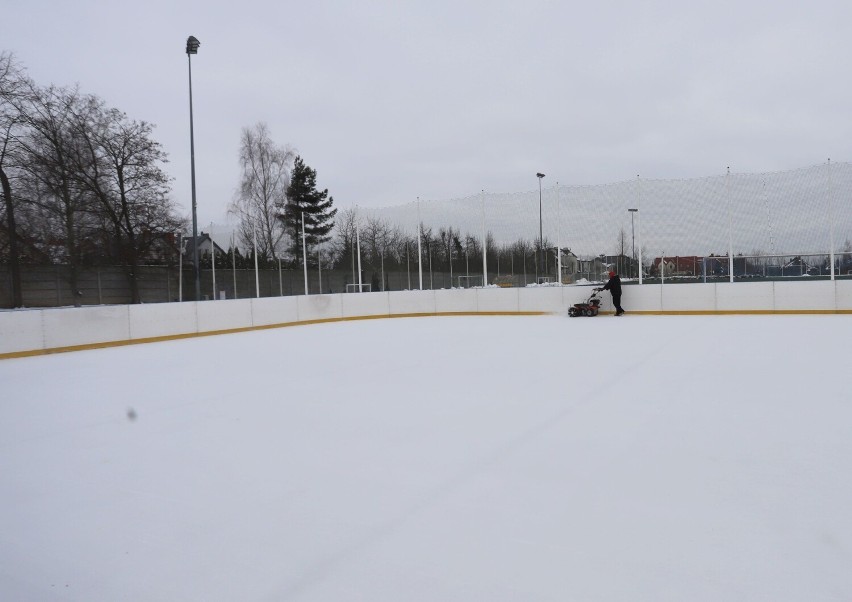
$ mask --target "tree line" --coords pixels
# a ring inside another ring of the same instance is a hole
[[[0,179],[3,207],[0,223],[0,262],[9,266],[14,307],[22,307],[21,266],[40,264],[66,264],[69,289],[76,291],[83,266],[116,265],[124,267],[132,303],[139,303],[139,265],[169,265],[188,260],[191,236],[180,239],[177,233],[186,231],[188,220],[180,215],[171,197],[171,181],[164,169],[169,157],[153,136],[154,126],[107,105],[99,96],[71,87],[37,84],[10,52],[0,52]],[[282,259],[290,267],[301,265],[303,248],[328,244],[336,210],[328,191],[316,188],[316,173],[293,149],[275,146],[264,123],[242,131],[240,154],[241,180],[229,211],[238,218],[239,245],[216,259],[224,264],[251,265],[272,266]],[[201,257],[201,266],[211,265],[213,257]]]
[[[138,267],[153,257],[169,256],[175,232],[185,227],[170,198],[170,180],[163,168],[168,156],[153,136],[154,125],[133,119],[95,95],[82,92],[78,87],[40,86],[32,80],[10,52],[0,53],[0,170],[5,218],[0,233],[0,256],[10,266],[14,306],[21,306],[21,265],[29,263],[67,263],[71,291],[76,291],[81,266],[106,263],[124,266],[133,302],[139,302]]]

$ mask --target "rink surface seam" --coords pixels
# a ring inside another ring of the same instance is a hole
[[[394,318],[438,317],[457,316],[525,316],[562,315],[554,312],[536,311],[519,311],[511,312],[495,311],[493,312],[444,312],[410,313],[389,315],[385,314],[317,319],[217,330],[113,341],[14,352],[0,353],[0,360],[55,354],[60,353],[98,349],[220,335],[316,324]],[[835,309],[833,310],[674,310],[652,311],[629,311],[628,315],[656,316],[681,315],[693,316],[716,315],[800,315],[841,314],[852,315],[852,310]],[[614,311],[601,311],[600,315],[613,315]]]

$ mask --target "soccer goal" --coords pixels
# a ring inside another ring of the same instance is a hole
[[[463,288],[482,287],[482,275],[473,275],[469,276],[465,275],[466,276],[458,276],[458,288]]]
[[[356,283],[352,284],[346,284],[346,293],[365,292],[371,292],[371,284],[367,283],[359,284]]]

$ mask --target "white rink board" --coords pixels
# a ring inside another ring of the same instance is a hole
[[[145,304],[128,306],[129,330],[131,339],[139,339],[194,333],[198,332],[196,313],[197,302],[186,302],[173,304]]]
[[[420,290],[411,291],[389,292],[389,314],[394,315],[423,314],[435,314],[435,291],[427,290],[421,291]]]
[[[520,311],[540,311],[558,314],[562,314],[567,312],[567,307],[563,300],[563,287],[553,286],[555,287],[534,287],[518,288],[518,295]]]
[[[798,282],[775,282],[775,310],[795,310],[799,309],[818,310],[836,310],[836,302],[834,296],[835,288],[834,283],[827,281],[804,282],[807,286],[797,286]]]
[[[836,306],[838,310],[845,310],[847,311],[852,310],[852,280],[846,281],[835,281],[835,292]]]
[[[715,283],[716,293],[716,310],[721,311],[735,311],[739,310],[760,311],[769,311],[775,309],[775,289],[772,282],[744,283],[734,282],[736,283]]]
[[[639,285],[623,286],[622,305],[626,312],[637,311],[660,311],[662,307],[661,300],[661,285],[650,284],[652,285]],[[608,311],[613,311],[611,296],[606,290],[601,294],[604,301],[603,307]],[[691,286],[689,285],[677,285],[680,286]]]
[[[662,299],[661,304],[663,311],[706,311],[706,308],[715,306],[715,286],[711,284],[697,284],[683,285],[661,286]],[[630,290],[624,286],[625,291]]]
[[[342,294],[342,305],[343,317],[376,316],[386,316],[390,314],[388,297],[389,293],[385,292],[370,292],[368,293],[348,293]]]
[[[44,310],[22,310],[16,311],[0,312],[0,353],[10,353],[30,349],[40,349],[44,347],[43,322]]]
[[[335,294],[333,295],[319,295],[301,296],[297,297],[298,311],[298,321],[306,321],[328,319],[335,319],[343,317],[342,300],[343,294]]]
[[[500,288],[496,287],[431,291],[408,291],[377,293],[357,293],[126,306],[105,306],[0,312],[0,353],[15,353],[136,339],[247,328],[286,323],[347,318],[446,313],[538,312],[566,315],[569,307],[586,300],[594,286],[567,286],[559,287]],[[744,282],[709,284],[623,285],[622,304],[627,312],[660,312],[815,311],[852,310],[852,280],[837,281]],[[613,311],[610,293],[602,292],[602,311]]]
[[[130,334],[127,305],[120,306],[106,306],[75,308],[64,308],[43,310],[43,335],[45,348],[51,348],[91,344],[114,341],[130,340]]]
[[[263,326],[286,323],[298,322],[298,304],[297,297],[273,297],[271,298],[259,298],[251,299],[251,304],[252,326]]]
[[[508,288],[509,289],[493,288],[484,288],[468,289],[474,291],[476,299],[476,311],[481,312],[511,312],[522,311],[520,300],[520,289]]]
[[[477,296],[475,292],[471,295],[471,289],[463,290],[434,290],[435,308],[436,313],[458,313],[462,312],[471,313],[477,312]]]
[[[250,327],[252,323],[251,304],[250,299],[210,301],[197,303],[197,315],[199,332],[235,329]]]

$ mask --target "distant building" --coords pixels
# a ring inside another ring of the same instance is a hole
[[[217,254],[226,254],[226,251],[221,248],[207,233],[201,232],[198,238],[199,259],[207,255],[212,255],[214,248]],[[183,238],[183,245],[184,249],[183,256],[184,263],[192,263],[194,258],[194,240],[191,236]]]

